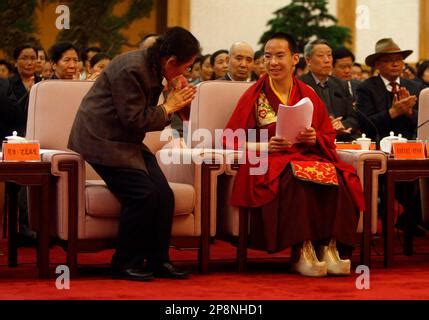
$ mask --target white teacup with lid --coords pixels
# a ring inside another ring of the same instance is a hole
[[[380,141],[380,148],[383,152],[390,153],[391,153],[392,143],[401,142],[407,142],[407,139],[402,137],[402,134],[398,134],[398,136],[395,136],[393,130],[392,132],[391,130],[390,135],[391,136],[385,137]]]
[[[8,136],[4,137],[6,138],[8,143],[24,143],[28,141],[23,137],[21,137],[17,135],[17,131],[13,131],[12,134],[12,136]]]
[[[371,139],[366,137],[366,134],[362,133],[362,136],[359,138],[358,138],[353,142],[360,145],[362,150],[370,150],[371,143]]]

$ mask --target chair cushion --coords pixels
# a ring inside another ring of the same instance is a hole
[[[104,218],[118,218],[121,211],[121,205],[117,198],[110,192],[103,180],[87,180],[86,183],[85,193],[86,201],[86,214],[93,217]],[[175,216],[192,214],[195,206],[195,191],[192,185],[177,183],[168,183],[173,191],[175,200],[175,209],[174,214]]]

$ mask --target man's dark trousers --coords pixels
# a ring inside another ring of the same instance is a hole
[[[142,151],[146,165],[147,171],[130,168],[111,167],[97,164],[91,164],[96,171],[106,183],[108,188],[121,202],[122,208],[119,220],[118,241],[115,254],[112,259],[112,268],[141,267],[145,258],[149,264],[157,264],[169,261],[169,249],[174,209],[174,195],[153,154],[147,151]]]

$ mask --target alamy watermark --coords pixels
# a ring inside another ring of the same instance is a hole
[[[370,10],[368,6],[364,5],[360,5],[356,7],[356,16],[355,25],[358,30],[369,30],[370,28]]]
[[[262,175],[266,173],[268,169],[268,129],[262,129],[258,130],[254,129],[240,129],[236,130],[226,129],[216,129],[212,131],[202,128],[194,131],[185,138],[186,145],[193,147],[188,149],[176,149],[173,143],[160,150],[159,161],[165,165],[178,164],[200,164],[205,161],[215,160],[218,163],[223,161],[228,164],[236,163],[240,164],[249,163],[249,175]],[[180,138],[179,134],[175,129],[165,130],[161,132],[160,140],[165,141],[174,140]],[[258,151],[246,148],[250,144],[262,146]],[[209,159],[206,156],[214,153],[222,153],[223,157],[217,157]]]
[[[58,14],[60,14],[57,18],[55,24],[56,28],[59,30],[66,29],[70,29],[70,10],[68,6],[66,5],[58,5],[56,8],[55,12]]]
[[[356,279],[355,283],[356,289],[361,290],[365,289],[366,290],[370,289],[370,270],[368,266],[364,265],[358,265],[356,268],[356,274],[360,274]]]
[[[55,274],[59,274],[56,279],[55,285],[58,290],[69,290],[70,288],[70,271],[68,266],[64,265],[59,265],[56,267]]]

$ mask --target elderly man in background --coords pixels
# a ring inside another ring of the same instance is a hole
[[[332,124],[337,134],[336,139],[342,141],[352,141],[359,133],[359,124],[357,116],[353,107],[353,99],[345,82],[335,77],[331,76],[333,65],[332,50],[326,41],[321,39],[317,39],[312,41],[305,46],[304,51],[304,56],[306,60],[309,72],[298,78],[313,88],[324,103],[330,116]]]
[[[228,71],[226,75],[219,80],[240,81],[251,81],[251,74],[253,70],[254,56],[254,51],[250,45],[244,42],[235,42],[231,47],[229,53],[229,58]]]
[[[365,62],[368,66],[379,69],[379,75],[365,80],[357,89],[357,106],[359,110],[361,126],[369,136],[378,140],[389,135],[391,131],[408,139],[416,139],[417,124],[417,98],[421,88],[416,82],[401,78],[401,74],[404,67],[404,60],[414,51],[410,50],[403,50],[390,38],[385,38],[377,41],[374,53],[366,57]],[[404,206],[404,212],[398,217],[397,228],[403,230],[407,233],[416,236],[423,236],[426,232],[419,224],[421,220],[421,213],[418,182],[397,183],[395,197]]]
[[[370,136],[376,138],[377,133],[381,137],[388,136],[391,130],[397,134],[401,133],[405,138],[412,139],[416,138],[417,115],[417,97],[421,89],[417,83],[400,77],[404,66],[404,59],[414,51],[410,50],[401,50],[394,40],[390,39],[382,39],[377,42],[374,53],[368,56],[365,61],[368,66],[373,67],[379,70],[379,75],[365,80],[357,90],[357,106],[361,112],[365,114],[371,122],[366,119],[361,119],[361,125]]]

